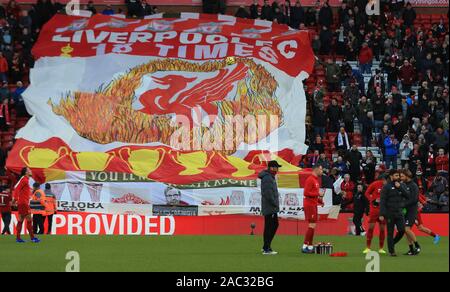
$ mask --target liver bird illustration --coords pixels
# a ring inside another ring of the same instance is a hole
[[[199,78],[197,77],[187,77],[179,75],[168,75],[160,78],[152,76],[152,80],[162,87],[149,90],[144,93],[138,98],[143,107],[140,111],[147,114],[158,115],[173,114],[177,115],[177,123],[182,121],[180,117],[189,120],[190,125],[202,123],[203,111],[209,117],[209,121],[214,121],[218,114],[218,107],[214,102],[223,101],[233,89],[236,82],[245,78],[248,70],[247,66],[242,63],[238,63],[234,69],[228,68],[224,68],[219,70],[216,76],[201,81],[191,87],[189,86]]]

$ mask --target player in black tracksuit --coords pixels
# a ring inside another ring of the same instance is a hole
[[[401,174],[401,179],[405,185],[408,193],[409,197],[405,203],[406,214],[405,215],[405,233],[407,237],[409,244],[409,251],[404,255],[416,255],[420,253],[420,246],[413,231],[411,229],[414,225],[417,218],[419,198],[419,189],[417,185],[412,178],[413,178],[412,173],[408,170],[404,170]]]
[[[405,218],[403,214],[403,208],[405,207],[405,203],[409,197],[405,185],[400,182],[400,176],[399,172],[395,170],[391,170],[389,174],[390,179],[381,191],[380,206],[380,221],[387,220],[387,235],[388,247],[390,256],[396,256],[395,249],[395,244],[401,240],[405,232]],[[394,236],[395,226],[397,229],[397,233],[395,237]]]

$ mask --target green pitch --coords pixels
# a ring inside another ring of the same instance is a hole
[[[303,238],[294,236],[277,236],[272,247],[280,253],[276,256],[262,256],[260,252],[261,246],[261,236],[177,236],[173,237],[109,236],[41,236],[42,242],[38,244],[29,243],[17,245],[12,237],[0,237],[0,271],[65,271],[67,263],[66,254],[71,250],[79,253],[81,271],[234,271],[242,272],[259,271],[364,271],[367,262],[362,254],[365,244],[365,237],[317,237],[316,241],[333,242],[336,250],[348,252],[349,256],[345,258],[334,258],[323,255],[303,255],[298,250]],[[435,247],[430,237],[419,237],[423,252],[417,257],[400,256],[396,258],[381,256],[381,271],[449,271],[449,246],[448,237],[442,238],[440,244]],[[398,246],[397,251],[400,255],[408,250],[404,239]],[[373,242],[377,244],[377,237]]]

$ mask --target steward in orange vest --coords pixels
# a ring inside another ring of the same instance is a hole
[[[44,192],[40,188],[40,184],[38,183],[34,183],[33,186],[33,194],[30,203],[30,208],[32,212],[33,216],[33,230],[34,234],[44,234],[44,216],[46,216],[45,207],[46,202],[45,200],[46,196]]]
[[[47,234],[51,234],[52,228],[53,219],[53,215],[56,214],[57,208],[57,203],[56,196],[52,193],[51,188],[51,186],[48,182],[45,186],[45,207],[46,217],[43,219],[47,218],[48,219],[48,223]]]

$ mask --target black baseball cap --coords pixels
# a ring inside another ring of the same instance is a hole
[[[277,168],[283,167],[275,160],[270,161],[268,162],[268,166],[269,168],[272,167],[279,167]]]

